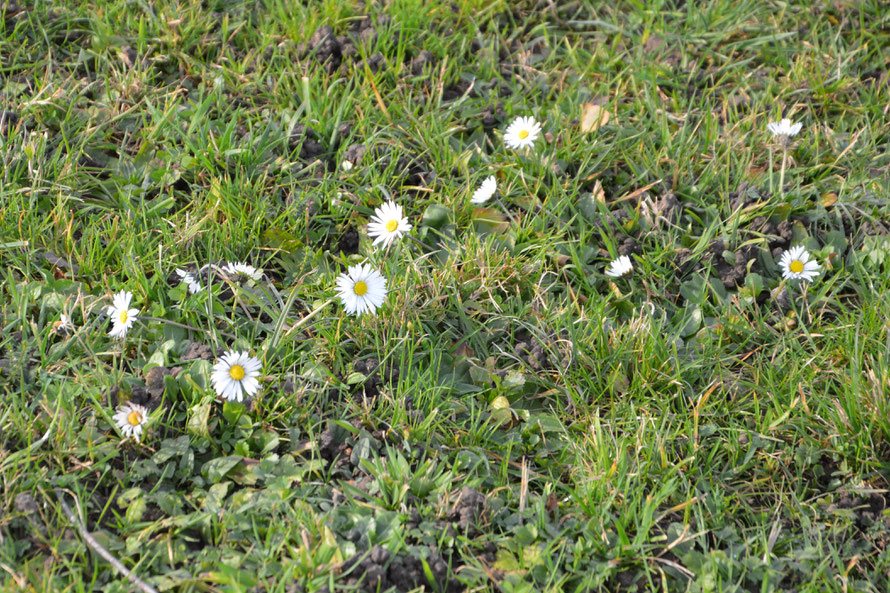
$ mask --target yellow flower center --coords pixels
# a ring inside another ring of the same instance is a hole
[[[804,263],[799,260],[795,260],[790,263],[789,267],[790,271],[796,274],[803,272],[804,268]]]
[[[354,286],[354,293],[359,296],[364,296],[367,292],[368,288],[366,283],[362,281],[357,281]]]
[[[526,139],[529,135],[529,131],[524,129],[518,133],[518,138],[523,140]]]
[[[394,232],[398,227],[399,223],[399,221],[395,219],[392,219],[386,223],[386,230],[390,233]]]
[[[137,411],[133,411],[128,414],[127,418],[127,422],[132,426],[138,426],[142,421],[142,414]]]
[[[119,319],[121,323],[126,323],[128,319],[128,313],[126,310],[122,310],[119,315]]]
[[[240,365],[232,365],[229,371],[230,377],[234,380],[239,381],[243,379],[245,375],[245,369]]]

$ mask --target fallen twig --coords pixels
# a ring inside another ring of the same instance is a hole
[[[128,569],[99,543],[95,539],[87,530],[83,522],[73,513],[71,509],[64,500],[62,490],[55,489],[56,496],[63,510],[71,522],[77,529],[87,544],[92,548],[130,581],[145,593],[158,593],[158,591],[151,586],[140,579]]]

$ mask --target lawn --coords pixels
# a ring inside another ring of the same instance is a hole
[[[330,592],[334,591],[887,592],[890,585],[890,10],[886,2],[563,0],[351,1],[143,0],[0,1],[0,589],[8,591]]]

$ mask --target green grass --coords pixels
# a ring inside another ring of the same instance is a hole
[[[0,583],[9,591],[132,591],[135,587],[91,549],[62,508],[63,499],[102,547],[157,590],[274,592],[362,590],[445,591],[876,592],[890,588],[890,402],[890,163],[887,109],[890,9],[881,2],[505,2],[398,2],[164,1],[9,4],[0,25],[0,111],[0,199]],[[229,348],[247,349],[263,361],[262,391],[246,405],[221,404],[208,381],[216,357]],[[367,259],[387,276],[391,293],[377,316],[348,317],[334,293],[336,275]],[[194,296],[171,278],[175,269],[227,260],[248,262],[265,270],[262,282],[214,286]],[[336,69],[325,68],[304,45],[323,24],[343,37],[366,14],[375,24]],[[390,197],[403,206],[415,229],[387,250],[372,247],[364,228],[375,207]],[[777,258],[794,244],[804,244],[824,268],[812,285],[783,281]],[[111,415],[129,399],[150,402],[152,420],[142,444],[122,439]],[[110,338],[104,310],[119,290],[131,291],[142,318],[123,341]],[[506,149],[502,131],[519,115],[535,115],[547,133],[528,154]],[[779,186],[783,154],[765,127],[784,116],[802,122]],[[498,177],[498,196],[478,211],[468,202],[473,190],[491,173]],[[609,121],[591,133],[578,125],[587,102],[609,111]],[[635,273],[612,281],[602,273],[610,260],[631,251]],[[340,166],[356,142],[368,150],[350,171]],[[76,327],[68,334],[53,329],[63,313]],[[205,361],[188,358],[196,344],[205,346]]]

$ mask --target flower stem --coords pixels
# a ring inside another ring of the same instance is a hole
[[[783,157],[781,169],[780,174],[779,191],[784,196],[784,178],[787,160],[787,148],[783,148]]]
[[[175,326],[194,331],[210,335],[210,330],[204,329],[181,323],[165,319],[141,315],[138,319],[145,321],[157,322]],[[237,339],[237,336],[229,333],[220,331],[220,334],[231,339]]]
[[[774,150],[772,144],[770,144],[769,149],[769,186],[770,194],[772,195],[774,190],[773,183],[773,168]]]
[[[310,312],[289,328],[287,330],[284,334],[283,337],[290,335],[293,331],[299,328],[308,321],[330,304],[335,300],[333,298],[326,301],[318,306]]]

